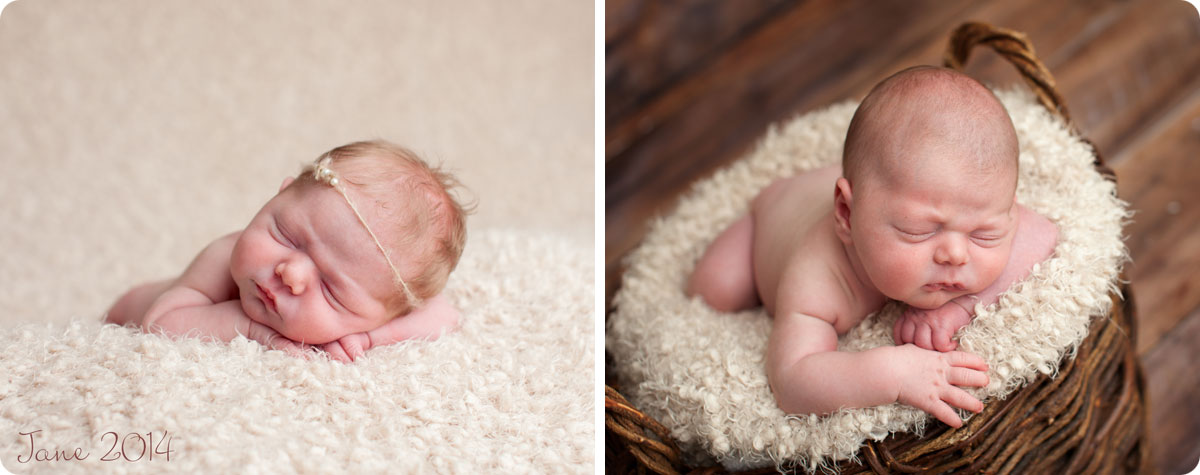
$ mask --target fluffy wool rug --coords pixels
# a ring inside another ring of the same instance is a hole
[[[242,338],[230,343],[174,340],[96,321],[75,320],[65,325],[23,325],[0,332],[0,354],[4,354],[0,382],[0,456],[5,467],[17,472],[93,473],[101,469],[134,468],[155,472],[206,473],[380,473],[394,471],[417,473],[591,472],[593,452],[593,384],[594,344],[565,336],[592,334],[594,303],[592,251],[557,239],[521,232],[487,232],[473,241],[449,285],[448,296],[464,313],[462,328],[435,341],[411,341],[375,349],[351,365],[319,357],[307,362]],[[82,461],[38,461],[37,449],[73,454],[76,447],[91,455]],[[127,439],[124,452],[110,452],[115,435]]]
[[[641,246],[630,254],[620,292],[614,298],[616,310],[608,321],[607,341],[628,400],[669,428],[693,463],[717,461],[733,469],[793,462],[812,471],[852,457],[867,439],[881,440],[892,432],[921,432],[932,417],[917,409],[897,403],[877,407],[841,410],[828,416],[787,416],[775,405],[763,366],[771,319],[760,309],[725,315],[683,294],[684,283],[708,244],[732,222],[746,212],[751,198],[774,179],[817,167],[839,163],[843,139],[857,104],[848,102],[803,115],[772,129],[751,154],[695,186],[671,214],[655,222]],[[1055,374],[1059,361],[1085,338],[1090,319],[1107,313],[1114,283],[1127,254],[1121,238],[1122,221],[1128,216],[1126,205],[1115,197],[1115,186],[1093,170],[1091,150],[1023,90],[998,92],[1013,119],[1020,141],[1019,201],[1059,225],[1061,237],[1053,255],[1002,296],[998,305],[976,309],[976,319],[958,333],[960,348],[988,361],[990,385],[969,391],[984,402],[1000,399],[1042,374]],[[892,344],[892,326],[902,307],[892,303],[839,339],[839,351],[857,351]]]
[[[594,89],[593,4],[534,0],[500,2],[267,0],[201,3],[188,0],[41,0],[12,2],[0,16],[0,281],[0,461],[15,473],[430,473],[593,473],[595,468]],[[448,296],[463,312],[463,328],[435,342],[411,342],[372,350],[355,364],[299,360],[244,340],[226,343],[168,339],[100,323],[105,308],[135,283],[176,275],[212,239],[243,227],[282,182],[326,149],[375,137],[399,143],[459,176],[478,208],[469,218],[465,255],[448,283]],[[86,461],[23,462],[32,432],[38,449],[88,452]],[[159,443],[165,432],[172,438],[170,457],[140,453],[136,434]],[[114,435],[127,441],[123,454],[109,452]]]

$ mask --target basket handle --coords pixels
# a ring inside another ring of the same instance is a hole
[[[967,22],[957,28],[952,34],[943,59],[945,66],[962,72],[973,47],[981,43],[990,47],[1016,67],[1022,78],[1036,94],[1040,103],[1053,113],[1070,123],[1070,118],[1064,100],[1057,90],[1055,81],[1051,73],[1037,57],[1034,47],[1024,33],[979,22]]]
[[[1064,98],[1057,90],[1054,78],[1050,72],[1037,57],[1033,45],[1025,34],[1017,31],[998,27],[983,22],[967,22],[958,27],[951,35],[943,60],[945,66],[962,72],[973,47],[982,44],[990,47],[1016,68],[1023,79],[1035,93],[1040,103],[1053,114],[1057,115],[1070,125],[1077,135],[1091,147],[1095,158],[1093,163],[1098,172],[1111,181],[1115,182],[1115,174],[1106,164],[1095,144],[1083,136],[1071,119]]]

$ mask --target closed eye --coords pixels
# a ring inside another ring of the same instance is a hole
[[[902,229],[897,228],[897,231],[906,238],[913,241],[922,241],[927,239],[933,236],[935,232],[918,233],[906,231]]]
[[[988,247],[994,246],[998,244],[1002,238],[1001,236],[977,235],[973,235],[972,238],[974,240],[978,243],[983,246]]]
[[[333,293],[330,287],[326,281],[322,279],[321,284],[322,290],[327,300],[331,305],[331,306],[345,308]]]
[[[279,228],[277,223],[273,223],[271,227],[269,232],[276,241],[285,246],[291,248],[295,248],[295,246],[282,232]]]

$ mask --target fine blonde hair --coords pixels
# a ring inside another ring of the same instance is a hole
[[[418,270],[403,276],[403,282],[419,301],[425,301],[441,292],[462,254],[466,239],[465,217],[471,210],[460,203],[452,192],[462,187],[461,183],[447,171],[430,165],[406,148],[383,140],[353,142],[336,148],[321,155],[301,173],[292,186],[324,186],[313,172],[322,161],[335,171],[345,185],[367,198],[357,206],[371,208],[375,217],[370,226],[386,253],[408,264]],[[420,302],[411,302],[399,288],[383,299],[385,304],[397,317],[410,312]]]

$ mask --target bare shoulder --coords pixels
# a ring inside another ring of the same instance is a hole
[[[796,209],[796,199],[811,198],[825,195],[831,202],[836,181],[841,172],[840,167],[830,166],[813,170],[805,171],[793,176],[777,179],[759,193],[754,200],[754,207],[772,206],[777,203],[787,204]]]
[[[233,282],[229,272],[231,257],[233,249],[242,231],[237,231],[218,238],[205,247],[193,260],[179,278],[178,284],[200,291],[215,302],[228,300],[236,296],[236,286]]]
[[[231,254],[233,248],[241,234],[243,231],[235,231],[220,237],[215,240],[206,247],[206,251],[211,249],[214,252],[220,252],[227,251]]]
[[[821,256],[829,247],[827,240],[834,237],[831,226],[828,230],[822,228],[832,223],[833,195],[836,179],[840,174],[840,170],[830,167],[778,180],[763,190],[754,200],[751,210],[753,218],[753,264],[756,289],[768,312],[774,314],[776,301],[786,275],[803,274],[810,268],[822,268]]]
[[[1057,244],[1059,233],[1058,227],[1051,221],[1023,205],[1018,204],[1018,223],[1012,246],[1012,261],[1020,266],[1031,265],[1051,255]]]
[[[784,315],[796,313],[812,316],[831,324],[840,335],[859,323],[874,299],[864,294],[864,290],[854,277],[842,246],[832,229],[832,217],[821,221],[802,238],[801,242],[781,264],[772,302],[764,301],[773,315]]]
[[[1048,219],[1038,213],[1027,207],[1018,203],[1018,218],[1020,221],[1018,228],[1018,232],[1026,232],[1031,234],[1057,236],[1058,230],[1057,226]]]

